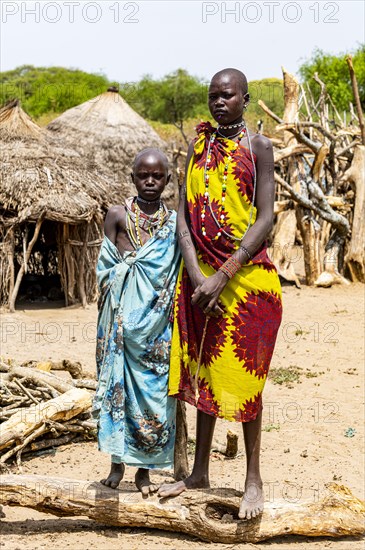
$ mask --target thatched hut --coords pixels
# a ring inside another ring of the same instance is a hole
[[[61,137],[68,146],[74,148],[84,157],[95,163],[111,180],[114,190],[114,201],[118,202],[135,192],[130,177],[133,159],[138,152],[147,147],[156,147],[162,149],[168,154],[168,146],[145,120],[131,108],[121,96],[116,87],[110,87],[107,91],[92,99],[66,111],[50,123],[47,128],[57,136]],[[167,187],[163,196],[170,207],[176,207],[178,191],[177,185],[171,182]]]
[[[57,289],[62,289],[66,305],[80,302],[84,305],[96,298],[95,266],[102,235],[103,213],[111,202],[111,197],[108,179],[87,164],[78,153],[61,145],[46,131],[37,126],[21,108],[18,101],[14,100],[0,109],[0,151],[2,162],[0,185],[0,305],[8,305],[13,311],[18,293],[36,297],[57,298]]]

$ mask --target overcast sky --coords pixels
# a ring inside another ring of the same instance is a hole
[[[364,4],[363,0],[329,1],[250,1],[238,2],[158,1],[153,0],[132,2],[47,1],[33,2],[1,0],[1,70],[6,71],[25,64],[40,66],[60,66],[77,68],[90,72],[103,72],[109,79],[121,82],[135,81],[147,73],[159,77],[180,67],[207,80],[217,71],[227,66],[239,68],[245,72],[249,80],[281,76],[281,65],[294,74],[303,60],[310,57],[315,47],[334,53],[349,51],[365,41],[364,30]]]

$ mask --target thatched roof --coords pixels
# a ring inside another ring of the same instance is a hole
[[[167,145],[144,119],[132,109],[120,95],[116,88],[110,87],[108,91],[82,104],[68,110],[49,124],[47,128],[55,134],[61,137],[68,145],[73,147],[83,156],[92,160],[109,176],[120,194],[120,199],[135,192],[130,176],[133,159],[138,152],[147,147],[157,147],[167,152]],[[173,192],[172,187],[168,186],[167,191],[170,196]]]
[[[91,220],[95,215],[101,220],[101,209],[110,204],[110,186],[107,178],[88,165],[80,155],[72,149],[64,147],[62,143],[36,124],[31,119],[22,109],[18,101],[13,100],[0,109],[0,152],[2,163],[0,179],[0,209],[2,218],[12,223],[28,220],[36,221],[43,213],[45,219],[74,223]]]

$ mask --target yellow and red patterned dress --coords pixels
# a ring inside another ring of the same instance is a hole
[[[254,420],[262,407],[262,393],[268,372],[282,315],[281,288],[277,272],[266,251],[266,243],[262,244],[254,256],[227,284],[220,298],[224,312],[222,316],[209,318],[206,335],[203,343],[202,356],[198,379],[199,399],[196,404],[194,381],[205,322],[205,314],[199,306],[191,304],[192,287],[183,261],[180,267],[174,307],[174,324],[171,348],[169,391],[170,395],[194,405],[205,413],[232,421],[245,422]],[[235,141],[217,136],[211,147],[211,157],[209,173],[209,191],[211,206],[216,219],[221,215],[223,174],[228,164],[227,187],[225,199],[225,233],[241,238],[249,222],[252,207],[254,174],[250,151],[240,144],[235,151]],[[239,241],[230,238],[223,233],[218,239],[212,240],[217,234],[218,229],[210,210],[206,207],[204,225],[207,236],[203,236],[201,216],[205,192],[204,171],[208,146],[214,128],[207,122],[197,127],[198,135],[194,145],[194,153],[187,174],[187,197],[189,216],[188,221],[197,253],[200,269],[205,276],[210,276],[238,249]],[[256,218],[256,207],[252,208],[252,225]]]

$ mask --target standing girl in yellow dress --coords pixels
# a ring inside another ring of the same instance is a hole
[[[242,423],[246,450],[247,472],[239,517],[250,519],[262,512],[264,500],[260,472],[260,452],[262,395],[282,315],[281,290],[277,271],[267,255],[265,240],[272,227],[274,199],[274,168],[272,144],[268,138],[248,132],[242,116],[249,100],[246,76],[236,69],[225,69],[214,76],[210,84],[208,103],[212,115],[218,124],[216,128],[205,122],[197,127],[198,136],[189,146],[186,175],[178,212],[178,232],[183,259],[177,284],[170,365],[169,394],[197,407],[197,439],[195,459],[191,475],[183,481],[160,487],[160,496],[174,496],[189,488],[209,487],[209,457],[216,417]]]

